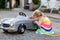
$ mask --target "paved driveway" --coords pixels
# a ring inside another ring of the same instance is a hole
[[[12,33],[8,34],[10,33],[3,33],[3,32],[0,28],[0,40],[60,40],[60,36],[57,37],[53,36],[54,37],[45,35],[39,35],[34,32],[36,31],[32,31],[26,30],[24,34],[19,34],[15,33],[11,34]],[[0,11],[0,19],[7,17],[7,18],[9,17],[13,18],[11,17],[16,17],[18,15],[19,11]],[[59,32],[60,28],[60,23],[58,22],[54,22],[56,21],[52,20],[53,24],[53,31],[55,31],[55,33],[60,33],[60,30]],[[23,11],[29,16],[32,15],[32,12],[28,11],[30,12],[27,11]]]

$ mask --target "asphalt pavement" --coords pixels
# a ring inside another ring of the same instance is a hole
[[[3,33],[3,30],[0,29],[0,40],[60,40],[60,36],[54,36],[42,35],[36,34],[35,31],[32,31],[26,30],[24,34],[11,33]],[[10,11],[0,11],[0,19],[5,18],[15,18],[18,14],[20,11],[25,12],[27,16],[33,15],[32,14],[33,11],[23,10],[12,10]],[[53,24],[53,30],[55,33],[56,34],[60,34],[60,30],[59,32],[60,28],[60,21],[56,20],[57,19],[50,18]]]

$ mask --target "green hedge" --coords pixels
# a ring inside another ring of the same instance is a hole
[[[0,8],[5,8],[5,0],[0,0]]]
[[[39,4],[40,2],[40,0],[33,0],[31,1],[35,4]]]

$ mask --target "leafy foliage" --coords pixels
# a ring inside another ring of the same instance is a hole
[[[31,1],[35,4],[39,4],[41,2],[38,0],[33,0]]]
[[[60,6],[58,10],[60,11]]]
[[[5,0],[0,0],[0,8],[5,8]]]
[[[41,6],[42,8],[46,8],[46,6]]]

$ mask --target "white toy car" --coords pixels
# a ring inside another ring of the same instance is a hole
[[[23,34],[25,31],[25,29],[37,29],[38,28],[37,25],[36,25],[31,21],[38,20],[27,16],[22,12],[21,12],[18,14],[20,15],[15,18],[7,18],[1,19],[1,25],[0,29],[3,29],[4,32],[8,32],[9,30],[9,32],[13,31],[17,31],[18,33]]]

